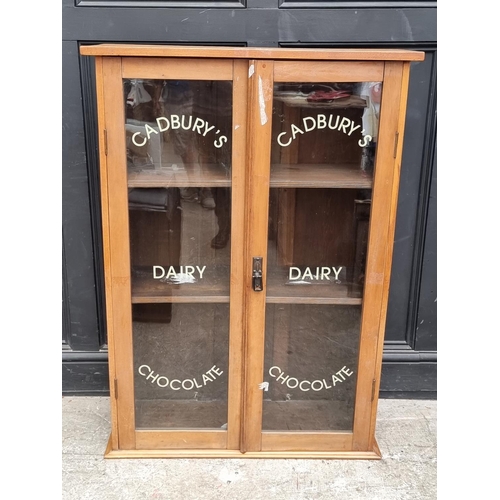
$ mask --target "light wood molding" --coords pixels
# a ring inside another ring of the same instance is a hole
[[[94,56],[142,57],[178,57],[182,58],[191,57],[225,58],[236,59],[241,58],[245,59],[312,60],[374,61],[423,61],[425,56],[424,52],[395,49],[317,49],[295,48],[278,48],[218,47],[195,47],[168,45],[104,44],[97,45],[81,45],[80,50],[81,55]]]

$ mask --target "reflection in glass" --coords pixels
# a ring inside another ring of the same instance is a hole
[[[381,89],[379,82],[341,83],[277,83],[274,89],[269,210],[269,233],[267,266],[265,380],[269,382],[269,392],[264,395],[263,430],[352,430],[359,344],[361,304],[362,304]]]
[[[263,417],[263,430],[319,430],[352,430],[359,340],[360,306],[268,304],[266,308],[266,332],[264,380],[269,382],[269,390],[264,394]]]
[[[149,191],[138,195],[137,190],[145,187],[176,188],[182,201],[196,203],[206,210],[214,210],[217,221],[217,237],[211,241],[212,248],[225,248],[230,232],[230,198],[232,119],[232,83],[227,81],[147,80],[124,80],[124,90],[126,106],[127,167],[130,186],[135,186],[134,196],[147,197],[153,196]],[[156,198],[145,202],[151,210],[164,208],[162,202]]]
[[[223,428],[227,421],[228,349],[229,308],[228,304],[160,304],[165,310],[162,322],[145,322],[141,317],[133,322],[134,375],[136,420],[136,428],[141,429],[195,428]]]
[[[126,135],[133,321],[136,424],[138,428],[221,428],[227,421],[227,387],[230,265],[232,113],[232,81],[159,80],[124,79],[125,125]]]

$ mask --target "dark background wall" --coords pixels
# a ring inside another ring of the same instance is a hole
[[[62,85],[63,126],[62,135],[62,239],[63,243],[62,296],[62,384],[64,394],[109,394],[101,241],[97,137],[92,59],[79,57],[79,45],[87,43],[152,43],[289,47],[386,47],[425,50],[425,62],[412,63],[392,273],[382,373],[381,397],[432,398],[436,396],[437,351],[436,228],[436,89],[437,37],[436,2],[388,1],[353,1],[225,0],[214,1],[120,0],[63,0]]]

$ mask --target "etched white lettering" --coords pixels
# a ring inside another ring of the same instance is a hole
[[[190,130],[191,128],[193,116],[188,116],[189,120],[188,124],[186,126],[185,121],[186,115],[182,115],[182,119],[181,123],[182,129],[186,130]]]
[[[176,130],[180,128],[181,127],[180,118],[178,115],[171,115],[171,126],[172,130]]]
[[[181,381],[177,379],[173,379],[170,384],[171,389],[176,391],[181,389]],[[174,387],[174,382],[179,384],[179,386],[178,387]]]
[[[132,137],[132,141],[136,146],[141,147],[145,145],[147,141],[147,139],[143,137],[143,141],[139,143],[137,137],[139,136],[140,138],[140,132],[135,132]]]
[[[367,135],[362,138],[362,139],[358,141],[358,145],[361,147],[366,147],[372,139],[372,136],[368,135]]]
[[[300,278],[301,274],[301,272],[299,268],[297,267],[290,267],[289,272],[289,280],[295,280]],[[293,275],[294,272],[299,273],[294,276]]]
[[[154,371],[150,371],[150,373],[146,376],[146,380],[152,379],[151,382],[154,383],[159,376],[159,374],[153,375],[155,373]]]
[[[158,117],[156,120],[158,127],[159,131],[162,132],[169,130],[170,124],[167,118],[165,117]],[[164,123],[164,126],[162,126],[162,123]]]
[[[314,119],[315,118],[310,116],[308,117],[304,117],[303,120],[303,124],[304,130],[305,132],[309,132],[315,129],[316,127],[316,120]],[[307,125],[308,122],[312,122],[310,126]]]
[[[313,276],[309,267],[306,267],[306,268],[303,274],[302,279],[309,278],[312,280],[313,278]]]
[[[291,126],[292,138],[295,139],[297,134],[297,133],[304,134],[304,133],[300,128],[293,124]]]
[[[148,124],[146,124],[145,127],[146,134],[148,139],[150,139],[152,133],[153,134],[159,134],[159,132]]]
[[[203,274],[206,268],[206,266],[202,266],[204,267],[200,269],[200,267],[198,266],[196,266],[197,271],[198,269],[200,279],[204,278],[203,277]]]
[[[203,137],[205,137],[209,131],[215,128],[215,126],[209,126],[208,122],[205,122],[205,132],[203,133]]]
[[[300,380],[297,378],[285,373],[279,366],[272,366],[268,372],[272,378],[291,389],[298,389],[304,392],[311,390],[318,392],[324,389],[327,390],[332,388],[346,380],[344,375],[351,376],[354,372],[345,366],[335,373],[331,375],[331,386],[328,378],[318,379],[312,381],[306,380]]]
[[[337,116],[336,119],[335,124],[333,127],[332,124],[333,115],[330,115],[329,118],[328,123],[328,127],[333,130],[336,130],[338,126],[340,118],[340,116]]]
[[[322,267],[321,270],[321,280],[325,279],[329,279],[330,272],[330,268],[328,267]]]
[[[199,383],[196,377],[192,378],[187,378],[183,380],[179,379],[172,379],[170,382],[168,377],[154,372],[149,365],[144,364],[139,366],[138,371],[140,375],[146,378],[150,383],[158,385],[161,388],[167,388],[169,385],[172,390],[177,391],[182,389],[188,391],[195,389],[199,389],[207,385],[207,383],[215,381],[217,377],[220,377],[224,372],[215,365],[205,373],[201,375],[202,380],[202,384]]]
[[[147,368],[147,370],[151,371],[150,367],[147,365],[141,365],[138,369],[139,373],[144,376],[146,375],[142,370],[143,368]]]
[[[305,389],[303,387],[304,384],[309,384],[310,387],[311,383],[309,381],[305,380],[304,380],[300,382],[299,386],[300,390],[304,391],[305,392],[309,391],[310,389],[311,388]]]
[[[332,269],[335,275],[335,280],[339,280],[338,279],[339,274],[342,269],[342,266],[338,268],[338,270],[334,267],[332,267]]]
[[[343,117],[338,129],[338,130],[343,132],[347,134],[347,129],[351,121],[351,120],[345,117]]]
[[[162,278],[165,274],[165,269],[161,266],[153,266],[153,277],[154,279],[158,279]],[[157,274],[160,273],[162,274]]]
[[[198,117],[197,117],[194,123],[193,127],[193,131],[196,132],[201,135],[202,133],[202,129],[205,122],[204,120]]]
[[[182,388],[185,390],[189,390],[193,389],[194,385],[194,384],[193,380],[189,379],[185,379],[182,383]],[[190,384],[190,386],[188,387],[185,386],[188,384]]]
[[[291,138],[290,137],[287,143],[283,143],[281,140],[281,137],[287,134],[287,132],[283,132],[279,134],[277,138],[277,141],[280,146],[285,147],[290,145],[293,139]]]
[[[313,380],[315,381],[311,382],[311,388],[316,392],[322,389],[323,387],[323,382],[319,380]],[[316,383],[316,388],[315,386]],[[319,383],[319,387],[318,385]]]
[[[327,124],[326,117],[324,114],[318,114],[317,117],[317,127],[318,129],[322,129],[326,128]]]
[[[348,134],[350,137],[352,133],[359,128],[361,128],[361,125],[353,126],[355,125],[354,121],[351,121],[350,128],[350,130]]]
[[[219,368],[214,365],[211,370],[217,375],[220,376],[223,374],[223,371],[219,369]]]
[[[168,272],[166,276],[166,279],[172,278],[176,278],[177,276],[174,266],[170,266]]]

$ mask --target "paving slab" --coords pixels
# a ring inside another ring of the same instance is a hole
[[[437,499],[437,402],[433,400],[403,400],[383,399],[379,401],[377,439],[384,458],[377,460],[238,459],[103,459],[110,431],[110,416],[109,397],[62,397],[62,500],[69,500],[230,500],[271,500],[333,499],[350,500],[431,500]]]

